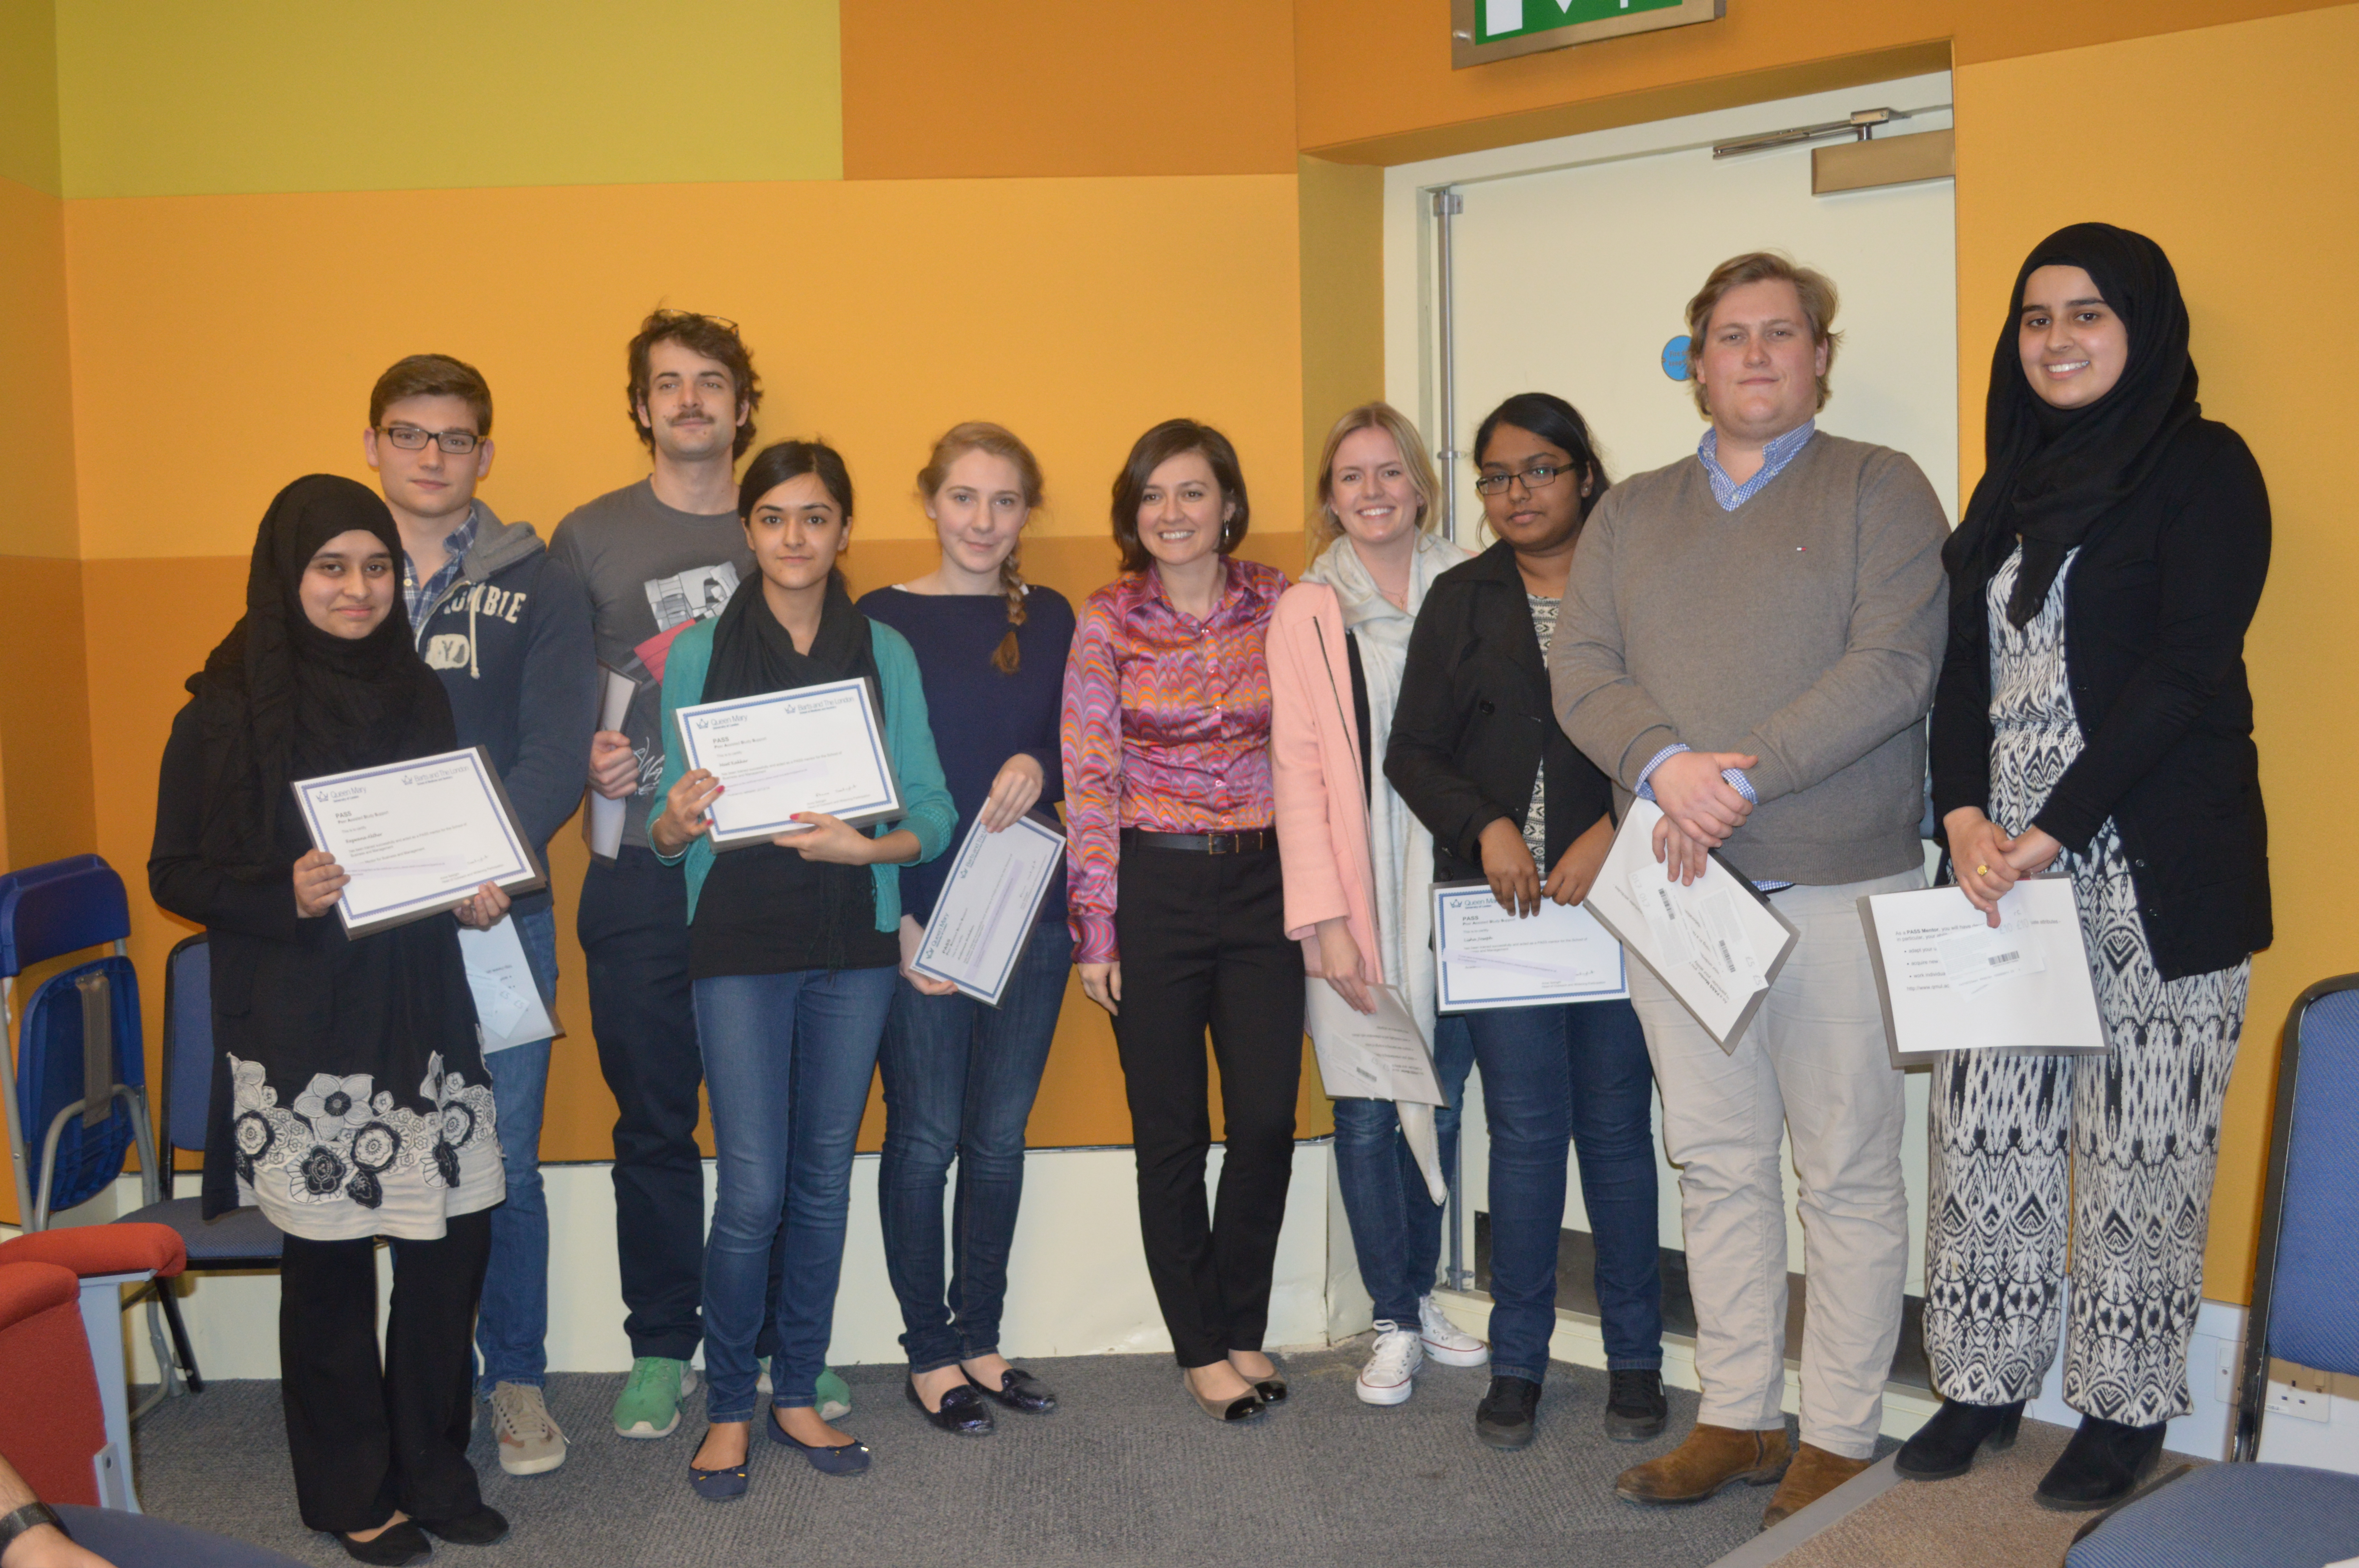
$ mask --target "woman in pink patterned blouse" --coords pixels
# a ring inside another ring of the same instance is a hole
[[[1086,601],[1067,665],[1062,712],[1071,915],[1083,989],[1113,1015],[1134,1130],[1142,1232],[1148,1268],[1190,1395],[1217,1421],[1249,1421],[1286,1396],[1286,1382],[1262,1350],[1275,1256],[1290,1173],[1304,1005],[1302,957],[1285,932],[1268,752],[1272,695],[1263,644],[1285,574],[1230,554],[1246,533],[1249,507],[1234,449],[1217,430],[1183,418],[1156,426],[1137,440],[1114,489],[1112,524],[1125,574]],[[1220,1067],[1226,1147],[1218,1198],[1208,1217],[1203,1177],[1211,1137],[1203,1041],[1208,1026]]]

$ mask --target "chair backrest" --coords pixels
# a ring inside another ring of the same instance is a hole
[[[174,1150],[201,1151],[205,1143],[213,1060],[209,943],[201,932],[177,943],[167,958],[163,1031],[164,1059],[159,1128],[163,1161],[168,1168]]]
[[[130,1107],[109,1091],[117,1083],[137,1092],[145,1086],[143,1033],[136,972],[129,958],[111,955],[51,976],[38,988],[24,1011],[19,1034],[16,1091],[26,1149],[39,1160],[53,1119],[78,1099],[86,1105],[82,1116],[67,1116],[55,1147],[46,1206],[53,1213],[87,1202],[120,1174],[137,1126]],[[92,1010],[82,981],[93,976],[103,979],[106,1039],[93,1042],[86,1038]]]
[[[71,952],[127,939],[129,929],[127,898],[120,877],[96,854],[65,858],[0,876],[0,978],[14,978],[34,964]]]
[[[2292,1080],[2277,1249],[2266,1328],[2269,1354],[2322,1371],[2359,1374],[2359,1170],[2352,1157],[2359,1143],[2359,975],[2310,988],[2288,1023],[2285,1076]]]
[[[71,1270],[46,1262],[0,1263],[0,1450],[44,1501],[97,1506],[101,1501],[92,1461],[107,1443],[97,1381],[78,1303],[79,1281]]]

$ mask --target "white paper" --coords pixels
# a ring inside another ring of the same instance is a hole
[[[1584,905],[1654,974],[1724,1050],[1732,1050],[1798,939],[1792,927],[1715,856],[1694,883],[1681,886],[1655,858],[1652,833],[1664,814],[1652,802],[1634,800]]]
[[[1908,1064],[1943,1051],[1992,1049],[2067,1054],[2100,1054],[2107,1048],[2071,884],[2066,877],[2021,880],[1999,903],[2003,926],[1994,932],[1959,888],[1946,887],[1869,896],[1861,900],[1863,922],[1874,952],[1895,1059]],[[2013,953],[2013,962],[1992,962]]]
[[[540,885],[540,872],[500,793],[495,775],[480,749],[471,748],[379,767],[298,781],[292,786],[311,840],[352,877],[335,906],[347,930],[373,929],[454,907],[485,881],[507,888]]]
[[[961,991],[996,1007],[1015,966],[1030,936],[1041,902],[1052,878],[1061,871],[1067,853],[1064,834],[1027,816],[998,833],[987,832],[977,820],[960,845],[911,966],[917,971],[955,985]]]
[[[1539,914],[1519,917],[1502,907],[1485,882],[1460,881],[1434,885],[1433,929],[1439,955],[1438,1011],[1454,1012],[1626,998],[1626,975],[1621,945],[1584,908],[1542,900]]]
[[[582,826],[586,844],[593,855],[611,861],[618,856],[627,813],[628,798],[608,798],[592,790],[589,792]],[[597,728],[603,731],[620,731],[625,721],[636,687],[630,677],[602,665],[600,709]]]
[[[1343,1000],[1322,977],[1306,977],[1306,1028],[1311,1038],[1324,1087],[1331,1098],[1385,1099],[1432,1106],[1445,1103],[1425,1034],[1396,989],[1386,985],[1366,988],[1376,1010],[1373,1014],[1361,1013]]]
[[[487,1054],[550,1038],[557,1033],[551,1015],[541,1000],[512,915],[485,931],[461,926],[460,942],[468,981],[475,1001],[484,1054]]]
[[[853,679],[680,708],[676,713],[687,769],[707,768],[724,787],[710,810],[715,848],[768,839],[810,827],[793,819],[798,813],[821,811],[857,826],[900,815],[901,802],[865,679]]]

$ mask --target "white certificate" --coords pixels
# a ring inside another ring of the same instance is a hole
[[[866,680],[858,678],[682,708],[676,712],[686,769],[708,769],[724,787],[709,812],[716,850],[806,830],[810,825],[793,820],[797,813],[823,812],[859,827],[903,815],[897,783],[885,749],[880,720]]]
[[[469,748],[402,762],[295,782],[292,787],[312,844],[328,852],[350,879],[336,907],[348,934],[359,935],[447,911],[464,902],[485,881],[515,893],[544,887],[546,880],[516,819],[496,772],[480,748]]]
[[[986,832],[980,821],[972,826],[956,852],[911,968],[991,1005],[998,1006],[1013,969],[1031,935],[1041,903],[1052,879],[1062,872],[1066,855],[1066,837],[1053,827],[1027,816],[998,833]]]
[[[2109,1044],[2098,1008],[2071,881],[2063,876],[2021,880],[1998,903],[2002,923],[1995,930],[1956,886],[1865,896],[1859,901],[1896,1065],[1931,1061],[1940,1052],[1968,1050],[2010,1054],[2075,1054],[2104,1053]]]
[[[1333,1098],[1373,1098],[1434,1106],[1445,1104],[1424,1033],[1397,991],[1388,986],[1367,987],[1377,1011],[1364,1015],[1346,1002],[1322,977],[1306,977],[1306,1022],[1326,1092]]]
[[[582,818],[582,831],[588,848],[593,855],[611,863],[619,854],[630,797],[609,798],[591,790]],[[603,731],[619,731],[625,722],[636,686],[631,677],[602,664],[600,667],[600,708],[598,728]]]
[[[548,1039],[559,1033],[550,1011],[542,1001],[513,916],[508,916],[485,931],[462,926],[459,942],[477,1013],[482,1050],[485,1054]]]
[[[1653,803],[1641,799],[1633,802],[1584,904],[1677,999],[1723,1050],[1732,1052],[1798,940],[1798,934],[1762,894],[1714,853],[1694,884],[1682,886],[1655,857],[1652,832],[1664,815]]]
[[[1502,907],[1485,881],[1467,881],[1434,884],[1433,930],[1440,959],[1437,1002],[1440,1012],[1456,1012],[1620,999],[1628,996],[1623,949],[1613,935],[1580,905],[1560,905],[1543,897],[1538,914],[1520,918]]]

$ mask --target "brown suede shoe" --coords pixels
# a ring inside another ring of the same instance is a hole
[[[1777,1481],[1788,1462],[1788,1440],[1785,1430],[1745,1431],[1699,1423],[1675,1451],[1625,1471],[1614,1484],[1618,1497],[1643,1505],[1687,1504],[1701,1501],[1735,1481],[1760,1487]]]
[[[1808,1443],[1802,1443],[1764,1516],[1763,1529],[1772,1527],[1810,1505],[1869,1467],[1874,1460],[1841,1457]]]

